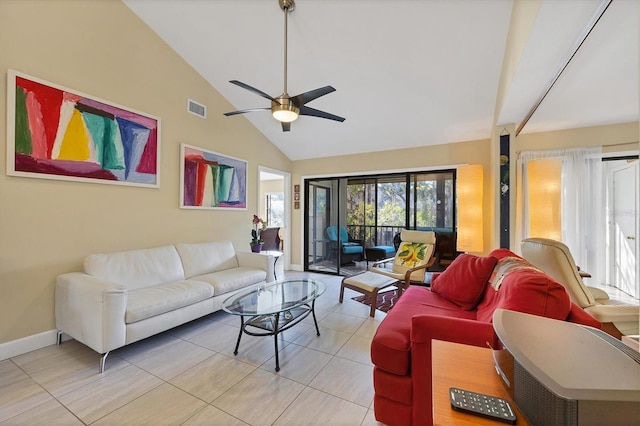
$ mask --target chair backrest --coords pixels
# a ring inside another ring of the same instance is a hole
[[[337,227],[335,226],[330,226],[326,228],[326,233],[329,240],[333,241],[337,241],[338,238],[337,233]]]
[[[260,236],[264,243],[262,250],[274,250],[278,251],[281,250],[281,243],[279,235],[280,227],[271,227],[261,231]]]
[[[328,226],[326,231],[328,238],[332,241],[338,241],[338,228],[335,226]],[[347,229],[342,226],[339,229],[339,240],[341,243],[345,243],[349,241],[349,237]]]
[[[394,259],[393,266],[393,272],[398,273],[404,273],[408,270],[426,263],[430,260],[434,252],[436,240],[435,233],[430,231],[402,230],[400,236],[401,242]],[[411,281],[415,281],[420,282],[424,281],[426,269],[421,269],[411,274]]]
[[[574,260],[567,246],[561,242],[544,238],[529,238],[522,241],[521,246],[521,250],[522,254],[525,259],[564,286],[567,290],[572,301],[582,308],[594,305],[595,300],[592,294],[584,284]]]

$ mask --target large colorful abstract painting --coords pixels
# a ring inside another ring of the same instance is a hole
[[[154,187],[159,187],[159,119],[154,117],[13,71],[8,72],[8,105],[7,174],[18,176]]]
[[[188,145],[181,144],[181,178],[180,207],[185,208],[210,209],[239,209],[246,210],[247,202],[247,162],[242,160]]]

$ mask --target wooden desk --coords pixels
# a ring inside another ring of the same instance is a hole
[[[507,425],[504,423],[461,412],[455,411],[451,408],[449,396],[449,388],[454,387],[503,398],[510,402],[516,413],[517,425],[529,425],[523,414],[516,406],[503,385],[493,365],[493,355],[491,349],[434,340],[432,344],[433,350],[433,391],[434,425]]]

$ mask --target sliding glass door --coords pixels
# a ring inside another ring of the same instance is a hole
[[[338,216],[340,201],[339,197],[340,181],[336,179],[316,180],[306,183],[306,190],[307,198],[306,207],[307,211],[305,224],[306,236],[305,270],[321,272],[339,273],[340,253],[337,249],[338,243],[332,230],[336,230],[340,227]]]
[[[366,248],[379,245],[394,246],[394,238],[403,229],[433,230],[446,237],[451,251],[455,252],[455,170],[399,173],[372,176],[311,179],[305,181],[307,198],[305,205],[306,212],[305,217],[305,270],[348,275],[364,271],[367,267],[365,255]],[[352,243],[361,244],[363,253],[359,256],[343,252],[342,244],[348,238]]]

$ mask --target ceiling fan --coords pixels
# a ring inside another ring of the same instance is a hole
[[[287,47],[288,25],[288,13],[292,12],[295,8],[295,0],[279,0],[279,5],[284,13],[284,89],[282,94],[275,98],[260,90],[237,80],[231,80],[230,82],[271,101],[271,108],[254,108],[235,111],[224,113],[225,116],[230,116],[252,112],[266,110],[271,110],[273,116],[276,120],[280,121],[284,132],[290,131],[291,122],[297,119],[299,115],[311,116],[343,122],[345,118],[312,108],[305,105],[309,102],[336,90],[331,86],[326,86],[294,96],[290,96],[287,92]]]

